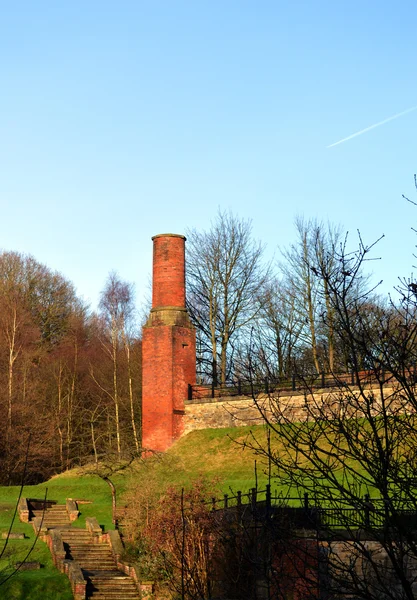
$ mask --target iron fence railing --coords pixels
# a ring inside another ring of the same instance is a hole
[[[188,385],[188,400],[196,402],[206,399],[216,400],[223,397],[246,396],[263,393],[268,394],[288,392],[306,391],[329,388],[339,388],[363,385],[394,385],[396,380],[392,373],[382,371],[378,373],[364,370],[365,371],[337,374],[333,373],[329,374],[323,372],[317,375],[303,376],[294,373],[288,378],[277,378],[269,377],[258,380],[238,379],[228,382],[223,385],[216,385],[214,381],[210,384]],[[417,373],[414,367],[408,373],[406,377],[409,382],[417,383]]]
[[[331,530],[350,529],[380,530],[387,526],[411,528],[417,529],[417,511],[414,507],[397,506],[391,506],[388,510],[382,499],[372,498],[367,494],[362,498],[357,498],[357,506],[350,506],[340,500],[334,500],[325,502],[310,498],[307,493],[302,497],[291,497],[273,494],[269,485],[264,490],[252,489],[246,493],[238,492],[232,495],[226,494],[221,498],[212,498],[208,503],[212,511],[235,511],[238,517],[247,518],[248,512],[253,519],[262,519],[266,512],[285,523],[289,526]]]

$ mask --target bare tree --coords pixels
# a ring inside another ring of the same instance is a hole
[[[336,252],[311,267],[312,287],[316,276],[322,283],[321,292],[328,301],[334,318],[333,329],[334,342],[345,348],[354,372],[354,385],[347,379],[340,379],[337,387],[327,394],[315,395],[314,390],[306,388],[304,397],[287,399],[271,396],[268,410],[259,402],[259,407],[272,433],[280,443],[275,446],[254,443],[253,448],[271,462],[282,486],[302,497],[307,494],[312,512],[311,528],[315,529],[325,560],[327,572],[321,584],[329,598],[351,597],[366,600],[389,599],[394,600],[415,599],[417,583],[417,490],[414,473],[417,462],[415,415],[417,410],[416,381],[414,372],[417,356],[417,309],[416,286],[413,280],[403,280],[399,289],[400,301],[383,304],[372,303],[374,290],[364,290],[362,268],[373,248],[360,242],[358,250],[349,252],[346,239]]]
[[[314,263],[314,249],[311,238],[313,231],[317,225],[298,216],[295,223],[298,237],[297,242],[291,245],[289,249],[282,252],[285,260],[281,265],[281,269],[290,282],[298,312],[298,321],[305,324],[302,333],[304,341],[308,341],[311,350],[314,369],[318,374],[321,370],[319,359],[317,333],[318,303],[317,304],[319,280],[314,277],[311,267]]]
[[[133,392],[131,356],[133,310],[133,289],[131,285],[120,280],[115,272],[111,272],[101,296],[100,307],[107,326],[108,336],[103,342],[103,346],[111,359],[112,365],[112,389],[111,394],[114,406],[114,417],[116,432],[117,453],[121,454],[120,411],[121,407],[121,384],[119,380],[120,362],[120,348],[124,350],[127,370],[127,381],[131,424],[135,446],[138,452],[140,446],[138,432],[135,417],[135,402]]]
[[[250,350],[250,359],[239,363],[246,365],[243,371],[243,378],[254,378],[260,380],[266,377],[274,380],[287,378],[291,376],[297,357],[301,334],[304,326],[299,319],[298,307],[295,298],[295,294],[291,287],[292,284],[284,277],[280,279],[273,279],[265,288],[264,300],[260,313],[253,323]]]
[[[263,287],[269,277],[269,271],[263,262],[263,248],[261,244],[253,240],[251,222],[239,219],[231,213],[219,211],[209,231],[199,232],[195,230],[187,232],[187,270],[188,306],[191,318],[197,329],[200,359],[209,368],[204,371],[209,373],[215,383],[219,380],[223,385],[232,372],[233,358],[233,341],[239,334],[257,315],[262,304],[261,299]]]

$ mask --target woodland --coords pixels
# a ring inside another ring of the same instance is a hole
[[[234,446],[249,452],[262,466],[263,482],[278,482],[280,490],[273,509],[269,492],[262,498],[268,512],[230,520],[228,511],[216,512],[208,499],[217,497],[227,484],[213,477],[194,477],[179,486],[164,487],[163,478],[152,488],[152,479],[164,458],[141,461],[140,373],[141,369],[140,320],[135,311],[133,286],[112,272],[103,286],[98,312],[90,312],[77,297],[72,284],[31,257],[5,251],[0,256],[0,374],[1,484],[19,483],[24,469],[26,483],[40,483],[56,473],[80,466],[107,479],[138,464],[146,479],[128,486],[122,525],[131,560],[137,561],[144,577],[153,577],[171,590],[171,597],[184,599],[241,598],[341,598],[414,600],[417,593],[417,529],[416,440],[417,285],[412,277],[399,278],[394,295],[383,296],[368,274],[378,250],[378,240],[367,245],[358,234],[354,240],[339,226],[297,217],[293,243],[268,264],[262,244],[253,238],[251,223],[221,210],[207,231],[187,231],[187,298],[189,314],[196,328],[198,384],[222,386],[235,382],[285,381],[296,375],[303,383],[305,418],[295,424],[277,394],[268,395],[268,410],[258,404],[265,423],[262,437],[249,430]],[[288,518],[292,501],[303,508],[315,544],[300,541],[300,525]],[[312,387],[321,373],[331,373],[335,384],[326,402]],[[343,540],[335,536],[335,524],[345,532]],[[257,483],[251,506],[257,507]]]
[[[116,272],[110,273],[102,291],[98,311],[93,312],[77,298],[73,284],[60,273],[54,272],[31,256],[5,251],[0,254],[0,478],[3,485],[20,482],[28,446],[27,483],[36,483],[71,467],[93,462],[111,454],[118,458],[139,454],[141,446],[141,320],[135,304],[133,283],[121,281]],[[275,261],[267,263],[263,245],[253,238],[251,223],[221,210],[207,231],[187,230],[187,307],[197,332],[197,383],[223,385],[237,381],[286,380],[295,374],[308,381],[322,373],[344,373],[371,368],[368,351],[353,352],[345,336],[340,334],[343,317],[337,304],[342,287],[348,302],[360,302],[360,310],[354,318],[377,336],[380,319],[398,316],[398,307],[371,285],[366,267],[374,246],[365,246],[361,239],[351,240],[341,227],[300,217],[296,218],[294,242],[287,248],[281,249]],[[410,295],[415,284],[404,281],[403,292]]]

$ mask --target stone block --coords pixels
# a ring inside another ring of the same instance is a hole
[[[41,564],[39,562],[33,561],[29,561],[31,562],[18,562],[15,564],[15,568],[22,571],[33,570],[37,570],[41,568]]]
[[[23,533],[18,533],[12,532],[10,533],[6,532],[2,532],[2,539],[17,540],[21,540],[25,539],[25,534]]]

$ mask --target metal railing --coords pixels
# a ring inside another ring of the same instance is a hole
[[[392,385],[396,381],[393,375],[387,372],[381,372],[377,374],[373,371],[362,371],[357,372],[334,374],[336,373],[327,374],[323,372],[317,375],[305,376],[294,374],[289,378],[275,378],[269,377],[258,380],[239,379],[227,382],[223,385],[217,385],[213,382],[209,384],[188,385],[188,401],[198,402],[207,399],[217,400],[223,397],[244,396],[251,396],[263,393],[268,394],[287,392],[289,393],[311,391],[319,389],[335,389],[351,387],[361,385]],[[408,378],[412,383],[416,383],[417,377],[414,369],[408,373]]]
[[[350,529],[381,530],[388,524],[392,525],[417,528],[417,510],[409,508],[399,507],[394,510],[386,511],[384,503],[381,499],[371,499],[367,494],[362,498],[357,498],[357,506],[349,506],[342,501],[332,500],[330,506],[310,498],[306,492],[303,497],[289,497],[271,493],[271,485],[267,485],[265,490],[258,490],[254,487],[247,493],[238,492],[231,495],[226,494],[221,498],[213,498],[205,503],[210,505],[211,511],[235,511],[239,518],[248,517],[248,512],[253,519],[262,518],[266,512],[283,521],[289,526],[318,529],[327,529],[331,530]]]

